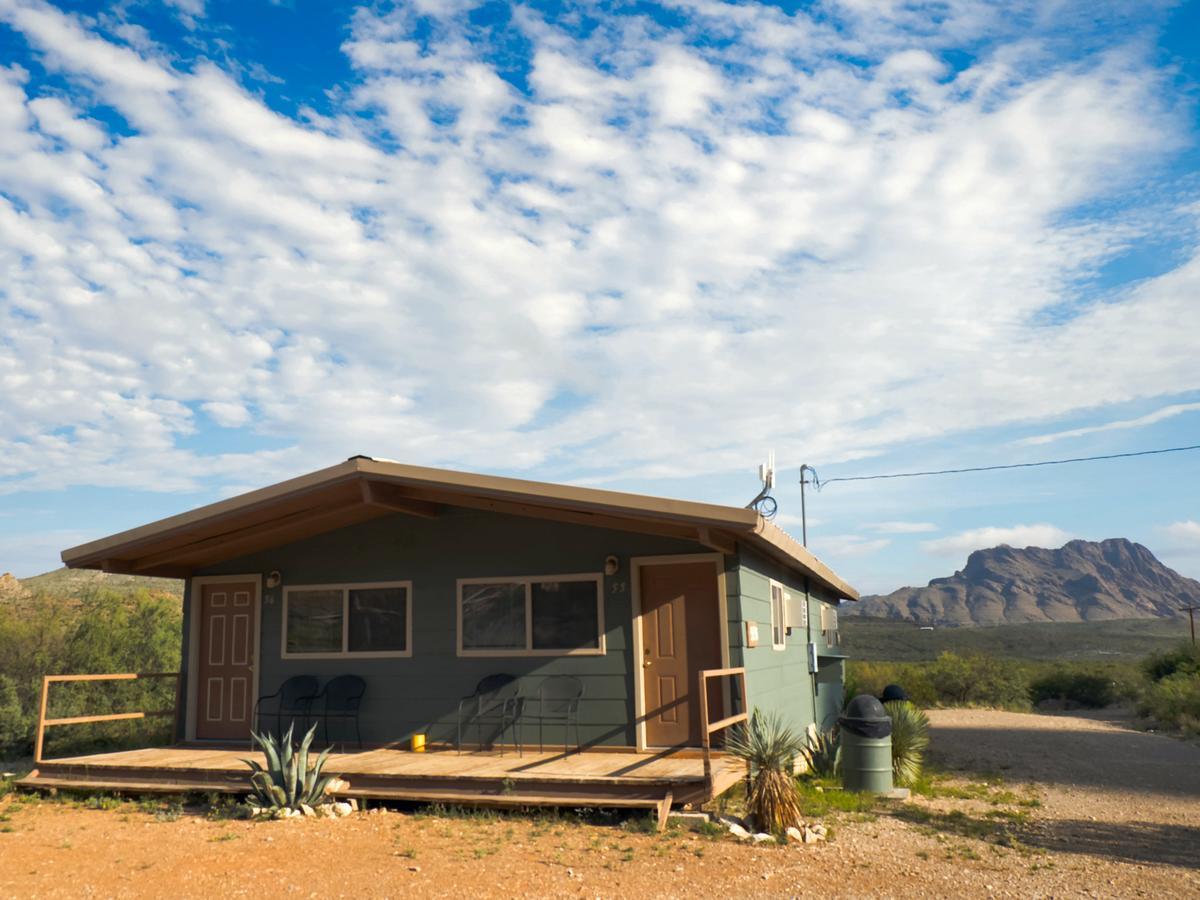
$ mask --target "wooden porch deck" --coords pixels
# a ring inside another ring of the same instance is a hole
[[[325,771],[343,777],[350,785],[337,796],[386,800],[502,806],[639,807],[657,809],[662,817],[670,806],[701,803],[728,790],[744,776],[744,764],[721,753],[714,753],[711,795],[705,781],[702,755],[695,751],[644,753],[592,750],[577,753],[549,752],[463,752],[436,750],[421,754],[392,748],[330,754]],[[249,750],[174,746],[46,760],[18,784],[31,789],[99,790],[134,794],[196,792],[246,793],[249,788],[247,758],[261,758],[262,754]]]

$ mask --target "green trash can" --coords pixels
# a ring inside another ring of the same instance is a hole
[[[891,744],[891,720],[880,701],[871,695],[863,694],[854,698],[848,703],[838,721],[841,729],[841,763],[845,790],[857,792],[887,793],[893,790]]]

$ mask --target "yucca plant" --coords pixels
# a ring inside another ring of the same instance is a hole
[[[322,771],[330,751],[326,748],[314,761],[310,759],[309,749],[316,731],[316,725],[309,729],[298,748],[293,746],[294,723],[278,741],[273,735],[252,732],[253,742],[263,751],[267,763],[265,767],[254,760],[244,759],[252,770],[251,781],[254,799],[261,808],[275,810],[298,810],[303,806],[313,807],[321,803],[332,776],[323,776]]]
[[[898,784],[911,784],[921,775],[925,752],[929,744],[929,720],[925,713],[911,702],[898,700],[885,703],[884,707],[892,721],[892,732],[891,739],[893,776]]]
[[[811,733],[800,750],[800,755],[805,762],[808,772],[818,778],[831,778],[837,775],[840,761],[839,757],[840,743],[836,727],[827,731]]]
[[[759,829],[777,834],[801,823],[801,810],[798,790],[793,774],[794,764],[805,743],[776,713],[763,713],[755,709],[747,725],[735,729],[726,744],[726,751],[748,763],[750,784],[747,800],[749,812]]]

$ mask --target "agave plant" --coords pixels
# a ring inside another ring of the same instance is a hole
[[[906,700],[896,700],[882,704],[893,722],[891,739],[893,776],[898,784],[911,784],[920,776],[923,766],[924,755],[929,743],[929,720],[925,713],[911,702]]]
[[[800,750],[800,755],[806,764],[807,771],[817,778],[833,778],[837,773],[840,762],[839,754],[840,744],[836,727],[827,731],[811,733]]]
[[[778,834],[800,823],[801,810],[797,787],[793,774],[795,760],[801,754],[804,741],[774,713],[763,713],[755,708],[747,725],[734,730],[726,745],[727,752],[748,762],[750,787],[747,799],[749,811],[759,829]]]
[[[267,763],[265,767],[254,760],[244,759],[252,770],[251,781],[254,799],[261,808],[276,810],[299,810],[303,805],[314,806],[321,802],[332,776],[323,776],[322,771],[329,753],[328,748],[320,753],[314,761],[310,759],[309,749],[316,731],[315,723],[302,740],[298,748],[293,746],[294,723],[278,741],[273,735],[252,732],[253,742],[263,751]]]

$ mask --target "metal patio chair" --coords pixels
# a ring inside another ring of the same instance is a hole
[[[474,719],[477,735],[477,746],[483,750],[482,727],[485,723],[499,725],[497,737],[502,737],[506,728],[511,730],[519,755],[523,755],[520,737],[516,724],[523,708],[524,699],[520,694],[520,684],[516,677],[502,673],[487,675],[479,681],[473,693],[460,699],[458,706],[456,749],[461,755],[463,726]],[[503,756],[503,743],[499,751]]]
[[[276,692],[259,697],[255,705],[251,720],[258,727],[259,717],[263,714],[262,705],[272,700],[276,701],[275,717],[276,723],[275,732],[281,737],[283,733],[282,723],[285,716],[290,717],[293,723],[300,717],[302,735],[308,729],[312,703],[318,693],[319,684],[317,679],[310,675],[298,675],[287,678]]]
[[[530,715],[538,721],[539,752],[544,752],[543,727],[546,722],[557,723],[562,722],[564,729],[564,748],[569,748],[570,727],[574,724],[576,753],[581,750],[578,715],[580,702],[585,692],[585,685],[578,677],[567,675],[557,675],[544,678],[538,688],[536,699],[536,716]]]
[[[366,689],[366,682],[359,676],[347,674],[332,678],[314,699],[322,701],[320,712],[322,724],[323,737],[326,745],[330,745],[329,734],[329,720],[334,719],[353,722],[358,749],[363,749],[359,721],[359,712]]]

